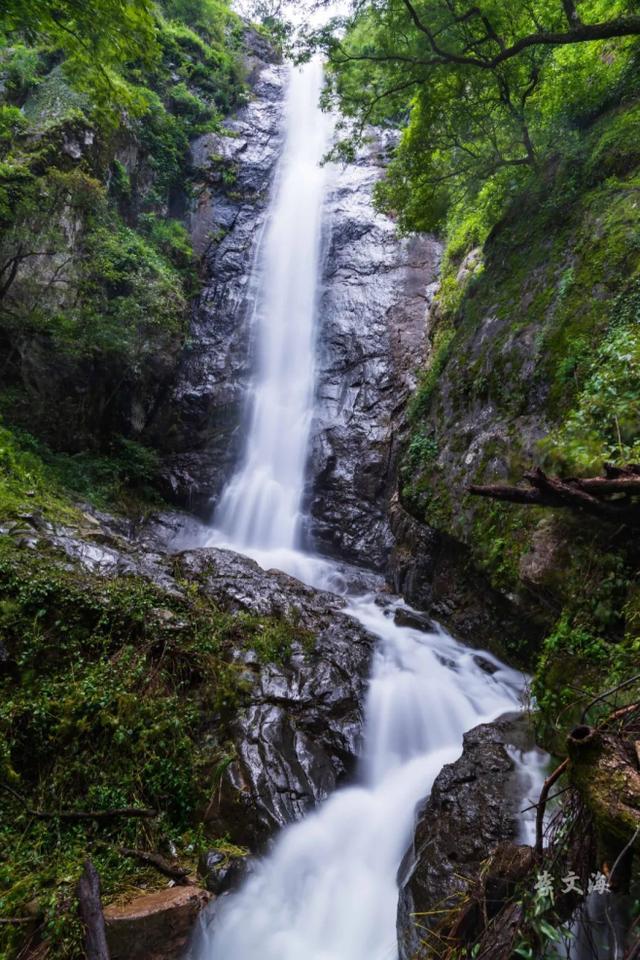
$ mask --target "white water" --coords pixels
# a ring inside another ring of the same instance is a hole
[[[282,832],[272,851],[240,893],[221,898],[212,912],[204,913],[191,955],[199,960],[395,960],[396,948],[397,871],[411,835],[416,804],[425,797],[442,765],[460,755],[463,731],[517,707],[523,678],[484,652],[483,656],[498,668],[491,677],[476,664],[473,654],[438,628],[429,633],[394,624],[393,615],[400,601],[382,608],[371,595],[350,598],[349,612],[378,638],[366,708],[365,741],[358,786],[338,791],[321,808]],[[301,504],[314,383],[314,318],[317,289],[324,176],[316,166],[327,143],[327,123],[317,107],[322,68],[313,62],[292,76],[286,112],[287,138],[278,187],[258,260],[256,324],[260,359],[245,459],[221,500],[210,544],[229,546],[253,557],[266,568],[276,566],[315,586],[348,593],[337,565],[295,550]]]
[[[235,546],[294,547],[297,541],[310,424],[313,410],[315,317],[323,203],[326,172],[320,162],[330,143],[331,119],[317,108],[322,84],[322,63],[313,61],[300,70],[292,71],[285,108],[286,138],[269,219],[257,257],[257,294],[254,317],[258,341],[258,365],[244,463],[223,493],[215,518],[215,525]]]

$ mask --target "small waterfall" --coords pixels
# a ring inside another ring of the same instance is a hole
[[[322,63],[316,59],[291,73],[285,110],[286,140],[278,172],[275,196],[257,258],[257,291],[254,318],[258,346],[257,369],[244,462],[222,495],[215,517],[215,527],[237,547],[294,548],[297,541],[309,432],[313,406],[315,325],[325,171],[320,162],[329,145],[332,119],[321,112],[318,105],[322,83]]]
[[[490,677],[476,662],[473,654],[441,630],[428,633],[394,623],[395,604],[383,610],[370,595],[351,600],[350,612],[379,638],[366,709],[365,743],[358,786],[342,789],[306,818],[282,832],[273,850],[240,892],[220,898],[211,913],[204,913],[192,951],[193,960],[393,960],[397,957],[396,919],[398,892],[396,877],[402,857],[410,842],[416,805],[427,793],[443,765],[458,758],[464,731],[517,707],[522,678],[487,653],[482,653],[497,669]],[[307,566],[303,557],[298,564],[291,562],[290,573],[311,573],[318,586],[330,582],[333,566],[316,558]]]
[[[191,960],[394,960],[396,956],[397,869],[411,837],[415,806],[426,795],[442,766],[460,755],[463,731],[517,707],[523,678],[485,653],[496,669],[492,676],[479,667],[473,654],[437,627],[432,633],[397,625],[393,616],[400,600],[380,606],[373,595],[350,596],[348,611],[378,638],[366,708],[364,746],[358,786],[340,790],[316,811],[281,833],[270,854],[239,893],[223,897],[202,915],[190,954]],[[296,550],[314,386],[314,319],[318,289],[324,172],[318,164],[330,137],[330,124],[317,105],[322,79],[322,65],[313,62],[292,73],[286,109],[286,141],[275,197],[257,260],[257,300],[255,310],[259,359],[244,461],[220,500],[210,541],[250,555],[266,568],[277,567],[316,587],[349,594],[337,564]]]

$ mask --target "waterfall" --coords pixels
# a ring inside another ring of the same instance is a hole
[[[380,606],[372,595],[350,596],[348,611],[378,638],[365,713],[364,748],[357,785],[342,789],[302,821],[282,831],[272,850],[240,892],[222,897],[202,916],[190,955],[197,960],[393,960],[396,956],[397,870],[411,837],[415,806],[427,794],[440,768],[460,755],[463,731],[517,707],[523,678],[486,653],[496,670],[490,675],[478,665],[473,654],[437,627],[431,633],[394,623],[400,599]],[[322,78],[321,65],[311,62],[291,76],[285,117],[286,142],[269,219],[256,261],[256,330],[259,358],[244,460],[221,498],[210,543],[226,545],[255,558],[266,567],[278,567],[315,586],[340,592],[340,570],[331,562],[296,550],[314,383],[314,319],[318,288],[324,175],[318,164],[328,142],[329,124],[317,105]]]
[[[331,118],[319,110],[318,104],[322,83],[322,63],[316,59],[291,74],[285,108],[286,138],[266,230],[258,251],[254,321],[258,344],[257,373],[251,404],[251,413],[243,464],[222,495],[214,524],[236,547],[294,548],[297,542],[310,425],[313,408],[314,366],[314,333],[325,171],[320,162],[328,147],[331,131]]]

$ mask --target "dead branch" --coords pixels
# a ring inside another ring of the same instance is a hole
[[[640,469],[636,464],[623,468],[613,468],[609,466],[604,477],[582,478],[562,478],[549,476],[539,467],[523,475],[529,486],[525,487],[501,484],[483,485],[471,485],[468,489],[472,495],[521,504],[578,510],[601,518],[632,526],[640,526]]]
[[[87,960],[111,960],[106,938],[106,930],[100,895],[100,883],[99,876],[91,861],[87,860],[84,866],[84,870],[77,886],[77,893],[80,915],[85,928],[85,950]]]
[[[567,757],[545,780],[542,787],[536,813],[536,831],[535,852],[538,859],[543,857],[544,817],[549,791],[552,787],[566,770],[569,764],[569,760]]]
[[[582,725],[586,722],[586,717],[589,711],[598,703],[609,698],[613,694],[628,686],[640,681],[640,674],[637,674],[592,699],[590,703],[586,705],[582,713],[581,720]],[[631,710],[628,706],[621,709],[625,712],[615,711],[609,719],[623,715]],[[632,705],[630,707],[634,708],[638,705]]]

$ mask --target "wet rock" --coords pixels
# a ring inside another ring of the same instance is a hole
[[[90,539],[85,531],[43,521],[34,537],[34,548],[55,550],[90,573],[107,578],[128,575],[146,578],[170,595],[183,596],[190,582],[215,600],[220,609],[272,617],[285,629],[288,648],[270,660],[242,642],[242,633],[229,655],[243,681],[243,695],[231,717],[223,721],[217,713],[203,719],[204,735],[230,759],[222,774],[211,769],[217,787],[203,818],[218,835],[231,834],[236,842],[255,848],[263,845],[274,829],[300,818],[352,774],[360,750],[367,680],[375,639],[344,611],[345,601],[334,594],[318,591],[277,570],[265,571],[254,561],[228,550],[205,548],[167,556],[151,530],[145,531],[140,542],[122,537],[103,514],[99,527],[92,524]],[[160,600],[152,618],[155,626],[164,633],[181,628]]]
[[[532,536],[529,550],[521,557],[519,568],[519,575],[522,581],[533,589],[556,588],[561,584],[568,560],[568,546],[566,537],[562,535],[554,518],[550,517],[541,521],[536,528]]]
[[[108,944],[112,960],[179,960],[198,915],[211,898],[210,893],[196,886],[177,886],[142,895],[123,905],[108,906],[104,911]]]
[[[492,675],[497,672],[498,668],[495,663],[492,662],[486,658],[478,655],[475,655],[473,658],[474,662],[487,674]]]
[[[198,865],[198,873],[202,878],[207,889],[217,896],[238,888],[254,871],[256,863],[256,858],[249,856],[236,856],[230,857],[217,850],[212,850],[202,854]]]
[[[441,911],[463,894],[478,876],[482,864],[501,843],[516,841],[520,832],[518,814],[522,789],[520,775],[511,752],[514,746],[520,750],[532,748],[532,738],[522,715],[507,715],[494,723],[482,725],[465,734],[462,756],[455,762],[444,767],[434,782],[431,794],[418,815],[412,847],[402,864],[399,878],[401,887],[398,911],[398,937],[401,960],[421,960],[429,955],[425,943],[425,931],[442,915],[433,916],[433,910]]]
[[[430,286],[437,272],[441,246],[430,237],[398,238],[394,221],[374,211],[371,192],[381,172],[381,160],[391,144],[381,139],[352,163],[333,174],[325,214],[328,230],[321,299],[318,313],[320,325],[316,407],[312,433],[307,500],[311,516],[308,535],[326,551],[382,569],[392,544],[386,513],[394,484],[400,444],[400,415],[409,394],[415,386],[415,372],[425,352],[424,317]]]
[[[434,628],[433,622],[425,615],[421,614],[415,610],[403,607],[397,607],[394,613],[394,621],[397,625],[407,627],[429,633],[433,632]]]
[[[394,497],[390,511],[390,526],[396,540],[389,561],[389,576],[394,590],[419,609],[424,610],[444,625],[460,640],[471,647],[487,649],[501,658],[514,663],[528,664],[533,654],[538,650],[546,629],[545,623],[518,597],[505,595],[494,589],[472,563],[469,548],[457,540],[418,521]]]
[[[250,103],[223,126],[223,132],[205,134],[192,143],[192,164],[195,170],[197,203],[189,219],[194,250],[203,259],[204,287],[193,309],[188,346],[181,363],[176,386],[158,412],[156,430],[158,441],[165,452],[164,475],[167,492],[175,501],[209,516],[222,486],[231,473],[241,449],[240,432],[253,365],[252,345],[250,341],[251,313],[250,277],[282,141],[281,118],[287,69],[264,61],[270,49],[256,39],[251,54],[253,88]]]
[[[245,664],[248,687],[247,705],[239,709],[231,724],[235,755],[222,776],[220,788],[207,812],[208,823],[221,829],[231,827],[235,841],[256,848],[278,827],[302,817],[309,809],[326,798],[340,782],[351,775],[360,750],[366,683],[374,639],[355,621],[342,611],[343,599],[315,590],[279,571],[263,571],[255,562],[227,550],[207,549],[179,554],[179,564],[189,578],[197,578],[203,589],[231,611],[243,610],[285,618],[293,625],[291,651],[285,662],[260,664],[243,650],[236,651],[237,662]]]

